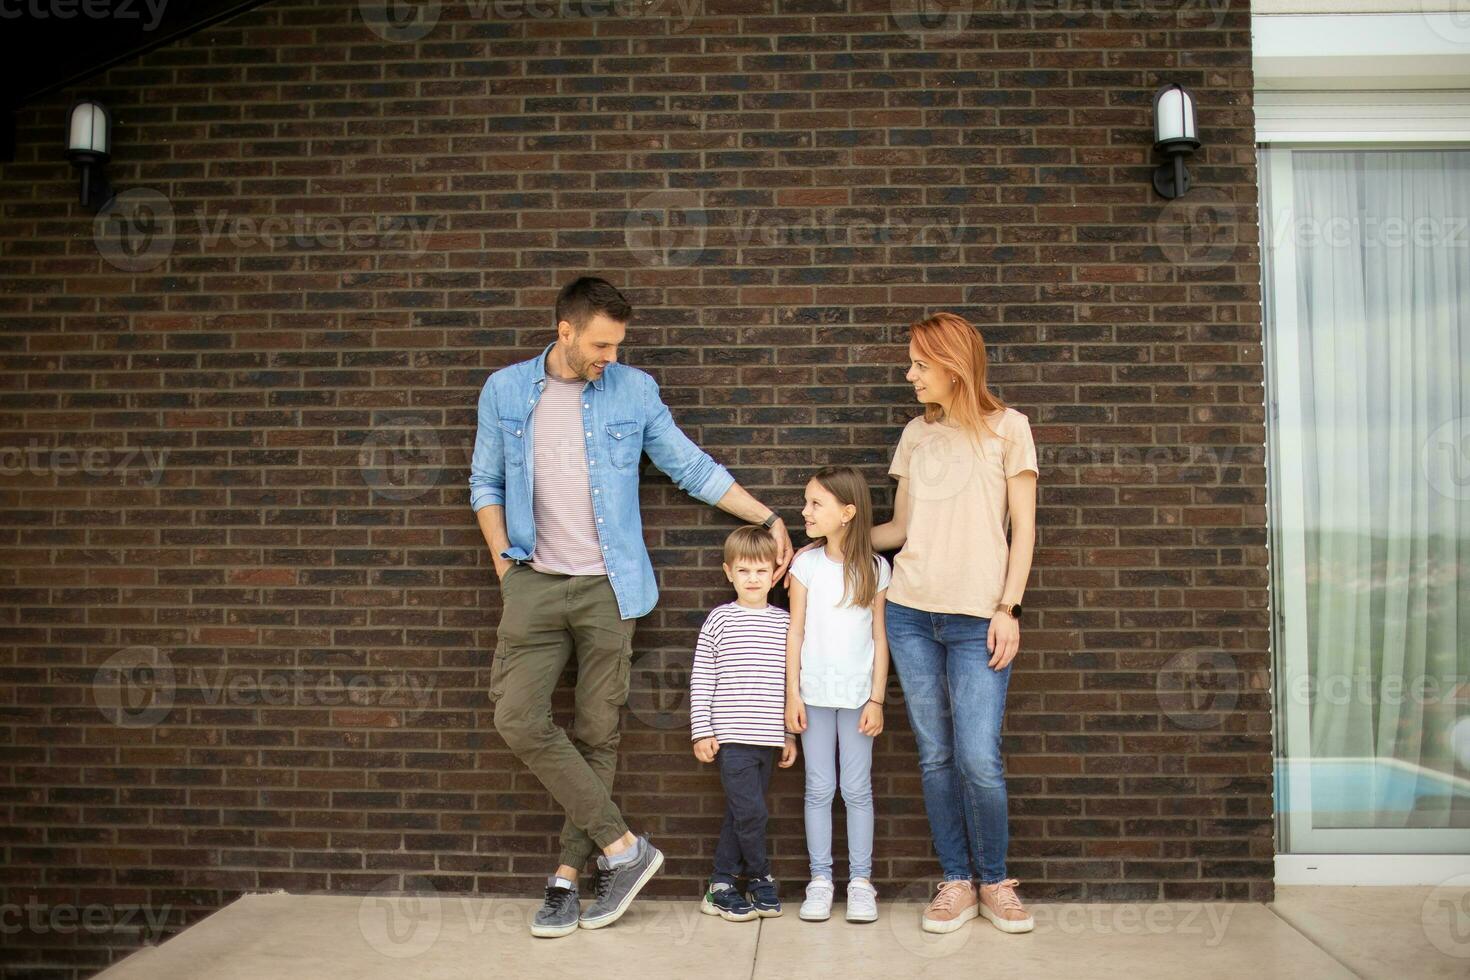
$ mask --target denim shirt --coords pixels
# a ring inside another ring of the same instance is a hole
[[[654,379],[641,370],[615,362],[582,388],[582,410],[593,511],[608,576],[623,620],[640,617],[653,610],[658,594],[654,572],[643,538],[639,502],[639,460],[643,451],[679,488],[704,503],[715,504],[736,481],[728,471],[691,441],[676,425]],[[510,546],[500,556],[519,562],[529,562],[537,540],[532,507],[534,477],[533,413],[546,382],[545,360],[554,342],[538,356],[495,371],[486,381],[479,396],[477,432],[469,478],[471,508],[476,512],[488,505],[504,506]]]

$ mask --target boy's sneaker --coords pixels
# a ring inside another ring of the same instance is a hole
[[[625,912],[641,889],[663,865],[664,855],[641,835],[635,839],[636,856],[629,862],[615,866],[609,864],[606,855],[597,855],[598,873],[594,900],[590,907],[581,914],[579,922],[581,928],[594,929],[612,924]]]
[[[830,918],[834,892],[834,885],[828,878],[813,878],[806,888],[806,897],[799,910],[799,919],[806,921],[825,921]]]
[[[779,917],[783,911],[778,895],[778,885],[774,878],[768,874],[763,877],[751,879],[747,895],[758,917]]]
[[[1009,933],[1023,933],[1033,931],[1034,919],[1025,909],[1015,892],[1015,886],[1019,883],[1017,879],[1006,879],[1000,882],[988,885],[982,883],[979,890],[979,912],[1001,931]]]
[[[717,915],[729,921],[748,921],[757,917],[756,909],[736,888],[726,882],[711,883],[701,903],[701,912],[710,915]]]
[[[929,933],[947,933],[955,931],[978,914],[978,904],[974,888],[970,880],[947,880],[940,883],[938,892],[923,913],[920,928]]]
[[[580,910],[579,896],[576,884],[564,878],[551,875],[548,879],[543,906],[535,913],[531,926],[531,934],[535,937],[562,937],[577,930]]]
[[[867,879],[854,879],[848,883],[846,890],[846,922],[870,922],[878,920],[878,913],[876,899],[877,895],[876,890]]]

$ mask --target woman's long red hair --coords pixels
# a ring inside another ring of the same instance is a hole
[[[983,338],[978,329],[963,317],[949,312],[939,312],[911,324],[910,333],[920,358],[954,377],[954,396],[951,402],[951,420],[978,440],[985,433],[997,435],[986,420],[1006,407],[1005,403],[991,392],[987,386],[988,360]],[[944,410],[937,402],[925,405],[925,421],[932,423],[943,420]]]

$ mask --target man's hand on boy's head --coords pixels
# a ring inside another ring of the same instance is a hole
[[[787,733],[780,760],[778,764],[780,768],[788,768],[792,766],[796,760],[797,756],[796,734]]]
[[[698,761],[706,763],[713,762],[718,751],[719,743],[715,737],[710,736],[698,740],[693,743],[693,752]]]

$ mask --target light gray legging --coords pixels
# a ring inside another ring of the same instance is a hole
[[[837,785],[838,756],[840,747],[841,791],[847,814],[847,833],[849,849],[849,880],[870,877],[874,831],[874,813],[871,788],[871,758],[874,739],[859,732],[860,709],[822,707],[807,705],[807,726],[802,736],[805,771],[805,828],[812,878],[832,879],[832,820],[831,807]]]

